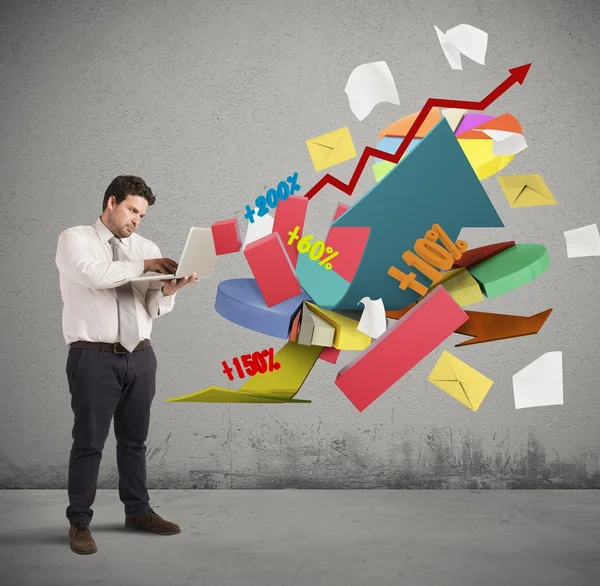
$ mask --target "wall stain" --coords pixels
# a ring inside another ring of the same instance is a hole
[[[367,453],[364,443],[353,437],[331,438],[315,452],[314,446],[292,449],[290,434],[279,434],[277,438],[281,444],[281,436],[286,435],[284,443],[289,445],[289,449],[279,448],[286,459],[284,465],[268,466],[269,450],[265,448],[265,442],[260,442],[262,473],[219,471],[197,471],[190,473],[199,486],[206,485],[206,478],[210,478],[218,488],[245,488],[268,489],[281,488],[314,489],[372,488],[387,489],[519,489],[523,488],[564,489],[600,488],[599,458],[597,454],[588,452],[570,461],[562,461],[558,453],[549,458],[542,443],[532,433],[520,449],[510,449],[508,439],[496,433],[494,450],[486,452],[482,442],[469,433],[457,438],[452,428],[436,429],[422,435],[419,444],[403,441],[397,451],[393,466],[389,459],[384,462]]]
[[[12,473],[13,477],[12,481],[5,485],[4,479],[0,479],[0,488],[39,488],[39,483],[35,481],[35,477],[24,471],[21,467],[16,464],[7,456],[0,451],[0,464],[4,464]],[[18,486],[24,482],[26,486]]]
[[[169,441],[172,435],[170,431],[166,438],[162,443],[155,447],[151,449],[147,456],[147,463],[155,459],[162,454],[161,458],[159,460],[159,464],[163,460],[167,453],[170,447]]]
[[[492,447],[469,432],[458,437],[450,428],[433,429],[421,435],[417,441],[389,445],[389,450],[376,449],[360,435],[331,438],[328,433],[313,432],[305,445],[298,441],[299,434],[293,429],[282,427],[274,434],[261,433],[248,444],[255,455],[250,466],[240,459],[234,467],[233,427],[226,418],[225,439],[217,443],[228,455],[221,466],[217,457],[214,465],[204,469],[174,470],[164,459],[170,445],[171,434],[159,445],[148,451],[148,488],[183,489],[354,489],[368,488],[389,489],[600,489],[600,455],[589,449],[567,460],[554,451],[549,455],[547,449],[532,432],[521,445],[515,446],[508,436],[498,433]],[[17,466],[4,454],[0,453],[0,488],[66,488],[67,465],[40,470],[37,466]],[[118,476],[113,472],[98,488],[117,488]],[[205,461],[207,450],[205,446],[198,449]]]

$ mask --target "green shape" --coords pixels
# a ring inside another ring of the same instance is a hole
[[[387,161],[381,161],[371,166],[374,173],[375,180],[378,182],[394,168],[398,164]]]
[[[531,282],[545,272],[550,266],[550,260],[547,250],[543,245],[532,243],[516,244],[516,245],[498,254],[469,270],[470,274],[478,281],[484,294],[488,298],[493,298],[509,292]]]

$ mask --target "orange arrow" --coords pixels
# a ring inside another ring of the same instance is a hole
[[[469,317],[467,321],[454,332],[474,337],[455,346],[457,347],[536,334],[539,332],[552,311],[551,308],[529,317],[506,314],[480,312],[464,310]]]
[[[399,319],[409,311],[414,308],[415,304],[416,305],[416,301],[410,305],[404,308],[397,310],[393,310],[387,311],[386,309],[385,313],[386,317],[397,320]]]

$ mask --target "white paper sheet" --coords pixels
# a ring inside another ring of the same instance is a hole
[[[517,154],[527,148],[527,144],[522,134],[500,130],[490,129],[478,129],[479,131],[484,133],[493,140],[493,154],[496,156]]]
[[[253,223],[248,222],[248,225],[242,248],[243,251],[247,245],[259,239],[272,233],[274,223],[274,219],[269,213],[261,217],[258,216],[258,208],[254,208],[255,213]]]
[[[461,54],[478,63],[484,66],[487,48],[488,38],[488,34],[482,30],[467,24],[460,24],[450,29],[444,34],[438,27],[434,25],[440,44],[449,63],[454,70],[462,70]]]
[[[513,390],[516,409],[532,407],[564,404],[563,391],[563,374],[562,351],[553,351],[545,353],[513,376]]]
[[[385,309],[382,298],[373,300],[368,297],[365,297],[359,301],[365,306],[358,325],[357,330],[370,336],[375,339],[382,335],[387,330],[387,321],[385,313]]]
[[[360,65],[351,72],[346,85],[345,90],[349,100],[350,108],[359,121],[365,120],[376,104],[384,102],[400,105],[399,95],[389,67],[385,61],[379,61]]]
[[[567,254],[568,258],[586,257],[593,256],[600,256],[600,235],[597,224],[590,225],[564,232],[565,240],[566,238]]]

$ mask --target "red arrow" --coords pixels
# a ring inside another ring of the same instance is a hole
[[[470,101],[429,98],[417,117],[395,153],[389,153],[367,146],[364,150],[348,185],[329,174],[324,175],[305,195],[309,200],[328,184],[330,184],[346,194],[351,196],[370,156],[376,157],[394,163],[398,163],[423,122],[433,107],[459,108],[483,111],[516,83],[522,84],[526,77],[531,66],[530,63],[509,70],[510,76],[498,86],[482,100],[478,102]]]

